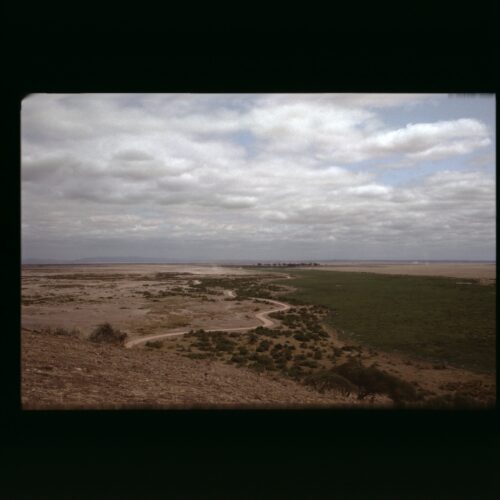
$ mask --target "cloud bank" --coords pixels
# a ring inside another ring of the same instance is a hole
[[[492,259],[495,252],[495,210],[494,131],[482,115],[454,117],[444,95],[319,94],[307,95],[93,94],[61,95],[34,94],[22,102],[22,220],[23,256],[67,258],[142,254],[153,257],[178,258],[184,256],[197,260],[224,259],[379,258]],[[419,119],[428,108],[441,113],[442,119]],[[404,125],[393,125],[388,117],[403,117]]]

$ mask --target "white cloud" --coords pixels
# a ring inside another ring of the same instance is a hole
[[[495,205],[495,178],[486,170],[440,170],[409,185],[390,185],[379,180],[377,167],[359,167],[358,162],[373,160],[386,167],[389,162],[417,171],[429,161],[457,158],[485,148],[484,156],[491,160],[492,132],[478,117],[413,122],[398,128],[389,126],[384,119],[383,109],[405,109],[405,117],[436,98],[424,95],[251,95],[247,96],[195,95],[64,95],[32,95],[22,103],[22,227],[24,241],[51,241],[117,238],[132,242],[156,238],[171,241],[194,239],[229,241],[298,242],[369,248],[372,243],[388,247],[419,245],[423,240],[456,245],[467,240],[494,243]]]

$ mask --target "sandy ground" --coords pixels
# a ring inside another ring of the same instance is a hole
[[[435,276],[487,280],[488,282],[496,280],[496,264],[456,263],[442,263],[396,264],[382,264],[368,263],[364,264],[354,263],[344,263],[346,264],[320,266],[315,268],[306,268],[316,270],[327,270],[351,272],[366,272],[384,274],[426,276]]]
[[[203,301],[198,298],[176,295],[172,288],[194,285],[200,282],[194,276],[215,276],[248,275],[248,271],[235,268],[192,266],[132,265],[93,266],[27,266],[22,268],[22,327],[31,329],[49,327],[77,328],[88,335],[98,324],[108,322],[127,333],[131,337],[162,332],[181,327],[206,328],[250,327],[255,325],[255,313],[270,308],[264,304],[257,304],[250,301],[236,302],[222,292],[217,296],[208,296],[209,300]],[[154,300],[143,297],[145,292],[156,294],[161,291],[169,291],[172,295]],[[156,273],[190,273],[160,280],[154,280]]]
[[[251,272],[241,267],[225,267],[214,265],[155,264],[83,264],[79,265],[22,265],[23,275],[25,271],[35,272],[39,275],[62,274],[76,273],[83,274],[93,273],[108,274],[152,274],[160,272],[177,273],[185,273],[205,275],[233,275],[252,274]]]
[[[259,326],[271,328],[279,324],[279,321],[269,318],[269,314],[276,312],[289,310],[291,306],[289,304],[269,299],[259,299],[263,302],[273,305],[274,307],[265,311],[258,312],[254,314],[255,318],[260,322],[248,327],[241,327],[237,325],[233,327],[223,328],[224,329],[219,328],[211,330],[203,329],[208,332],[212,331],[237,332],[245,332]],[[158,334],[141,337],[130,340],[125,343],[125,347],[131,347],[148,342],[148,341],[180,336],[186,334],[191,330],[180,330],[180,331],[160,333]],[[234,292],[231,290],[224,290],[225,294],[234,297]]]

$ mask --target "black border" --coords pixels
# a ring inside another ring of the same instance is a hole
[[[3,272],[7,279],[8,340],[3,354],[7,401],[2,438],[12,496],[18,498],[24,487],[31,495],[43,489],[67,495],[95,496],[96,490],[84,485],[86,481],[108,483],[107,499],[119,491],[149,498],[153,492],[168,492],[191,489],[194,497],[208,497],[219,487],[255,498],[265,493],[264,482],[287,495],[299,492],[306,498],[321,492],[329,498],[341,492],[343,498],[412,498],[415,491],[426,497],[487,498],[494,492],[499,440],[497,410],[468,412],[366,411],[131,411],[22,412],[19,408],[19,332],[20,250],[19,106],[23,97],[31,92],[132,92],[361,92],[417,92],[496,93],[495,39],[491,25],[485,22],[473,36],[469,30],[429,30],[425,23],[410,31],[405,24],[398,30],[351,30],[337,18],[336,29],[278,31],[248,28],[222,31],[210,30],[175,30],[175,15],[163,28],[159,22],[150,29],[116,29],[110,32],[84,19],[64,27],[59,22],[20,15],[10,16],[4,42],[9,50],[5,61],[7,90],[2,108],[7,132],[3,138],[7,152],[3,203],[8,225],[3,245],[10,263]]]

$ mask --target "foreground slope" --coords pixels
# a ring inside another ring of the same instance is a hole
[[[24,409],[123,408],[155,408],[268,407],[352,405],[355,399],[335,394],[319,394],[290,380],[274,375],[258,374],[247,369],[238,368],[214,361],[188,359],[175,353],[136,349],[126,349],[120,346],[95,344],[81,338],[40,331],[22,330],[22,404]]]

